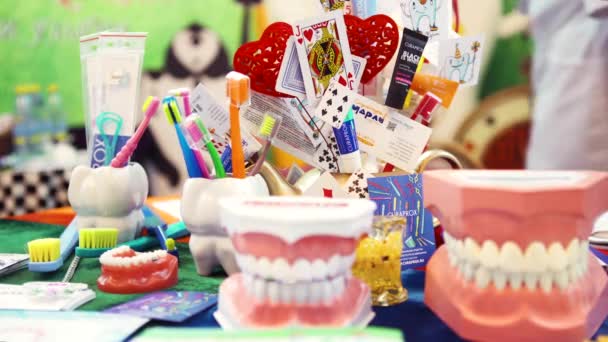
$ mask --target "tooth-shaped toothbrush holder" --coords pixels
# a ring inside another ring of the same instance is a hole
[[[204,276],[211,274],[215,266],[222,266],[226,273],[231,274],[238,272],[239,268],[236,262],[234,248],[225,230],[221,225],[219,215],[219,200],[224,198],[237,197],[266,197],[270,195],[267,183],[261,175],[243,178],[245,179],[231,178],[212,179],[198,178],[190,178],[185,183],[181,200],[181,215],[184,222],[191,235],[189,245],[198,273]]]
[[[74,169],[71,175],[68,191],[68,199],[72,207],[77,214],[75,219],[78,230],[85,228],[117,228],[119,232],[118,243],[130,241],[139,236],[144,223],[144,216],[143,207],[148,194],[148,179],[145,171],[142,166],[136,163],[131,163],[123,167],[117,168],[106,166],[95,168],[84,166],[79,166]]]

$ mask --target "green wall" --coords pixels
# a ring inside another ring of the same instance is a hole
[[[63,96],[70,125],[83,124],[79,48],[79,36],[109,29],[119,28],[128,31],[139,31],[148,32],[144,68],[156,69],[162,67],[167,47],[173,35],[191,23],[197,22],[216,31],[222,38],[231,57],[240,43],[242,8],[233,0],[31,0],[9,1],[1,0],[0,5],[0,112],[13,111],[15,85],[23,83],[39,83],[44,90],[48,84],[57,83]]]

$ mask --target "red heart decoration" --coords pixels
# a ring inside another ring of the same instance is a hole
[[[399,43],[399,32],[396,23],[389,16],[380,14],[369,17],[365,20],[352,15],[344,15],[350,47],[353,55],[365,58],[367,62],[362,79],[362,83],[367,83],[373,79],[377,74],[385,68],[397,50]]]
[[[311,40],[313,35],[313,31],[310,29],[308,29],[304,31],[303,34],[306,38],[306,39],[310,41]]]
[[[250,77],[251,81],[251,88],[256,91],[264,94],[279,97],[292,97],[276,91],[275,88],[282,60],[285,52],[287,41],[293,33],[291,25],[283,22],[275,22],[266,28],[259,40],[247,43],[238,48],[233,59],[234,70]]]

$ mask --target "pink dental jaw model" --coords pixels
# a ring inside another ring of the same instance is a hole
[[[599,327],[608,313],[608,278],[588,249],[588,240],[594,221],[608,206],[608,177],[605,173],[583,172],[497,171],[441,171],[424,172],[425,204],[443,224],[446,244],[435,253],[427,266],[425,302],[435,313],[464,339],[480,341],[581,341],[592,336]]]
[[[371,228],[375,203],[365,200],[338,200],[322,198],[292,197],[272,197],[253,199],[225,199],[220,201],[222,224],[228,232],[236,251],[236,258],[242,272],[231,276],[221,284],[219,302],[216,318],[223,328],[267,328],[297,326],[364,326],[373,318],[369,290],[365,284],[349,275],[358,239]]]

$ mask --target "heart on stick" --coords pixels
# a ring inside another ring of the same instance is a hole
[[[288,39],[293,33],[291,25],[283,22],[275,22],[267,27],[258,41],[253,41],[245,44],[238,48],[233,59],[234,70],[250,77],[251,83],[251,88],[256,91],[268,95],[278,97],[292,97],[276,91],[275,87]]]
[[[367,63],[362,77],[361,82],[365,84],[372,80],[378,73],[384,69],[398,49],[399,41],[399,31],[396,24],[393,19],[386,15],[379,14],[371,16],[365,20],[352,15],[344,15],[346,28],[352,55],[358,56],[366,59]]]

